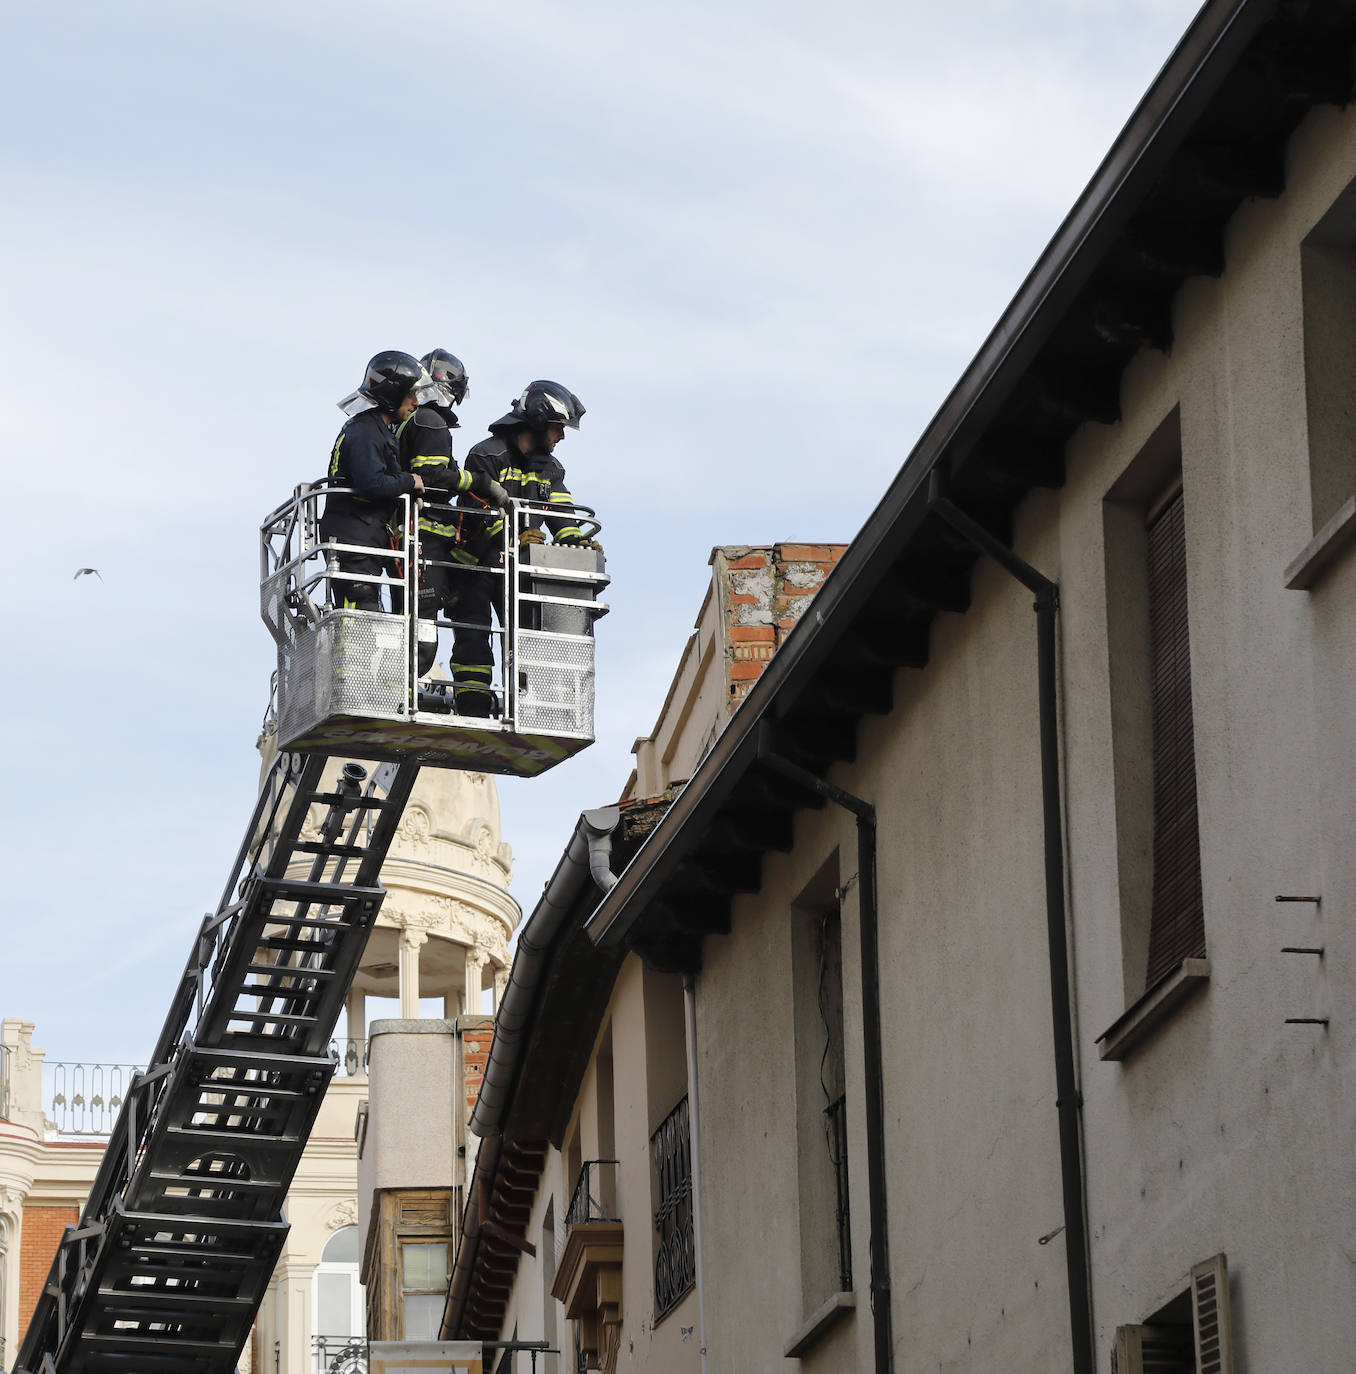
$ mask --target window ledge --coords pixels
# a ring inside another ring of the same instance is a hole
[[[1118,1018],[1097,1040],[1100,1056],[1104,1060],[1119,1061],[1124,1059],[1184,1002],[1194,993],[1209,982],[1210,964],[1206,958],[1188,958],[1149,989]]]
[[[799,1358],[806,1353],[835,1325],[848,1313],[855,1310],[856,1302],[854,1292],[841,1291],[834,1294],[812,1314],[807,1319],[784,1347],[784,1355],[788,1358]]]
[[[1285,570],[1285,585],[1287,589],[1312,590],[1329,567],[1356,537],[1356,495],[1348,498]]]

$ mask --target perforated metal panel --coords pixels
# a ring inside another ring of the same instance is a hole
[[[567,636],[538,631],[521,631],[517,640],[519,684],[517,725],[520,730],[582,735],[592,738],[594,731],[594,642],[587,637]]]
[[[350,714],[391,719],[401,718],[407,698],[408,649],[406,620],[373,612],[346,610],[328,613],[316,626],[301,630],[279,654],[279,736],[284,745],[328,716]]]

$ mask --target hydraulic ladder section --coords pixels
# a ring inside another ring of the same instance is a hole
[[[281,1207],[337,1061],[327,1047],[381,904],[380,869],[418,772],[418,764],[387,763],[364,788],[365,769],[347,763],[337,784],[325,785],[326,755],[286,753],[274,762],[216,915],[204,919],[148,1070],[133,1080],[78,1227],[67,1229],[19,1352],[14,1374],[231,1374],[288,1233]]]

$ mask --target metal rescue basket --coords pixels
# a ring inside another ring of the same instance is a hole
[[[319,526],[323,497],[350,489],[319,483],[301,485],[261,526],[261,613],[278,647],[273,713],[281,750],[317,750],[374,759],[409,758],[428,765],[532,776],[583,749],[594,740],[594,621],[608,611],[598,596],[608,583],[601,551],[579,547],[518,544],[521,530],[542,517],[574,513],[588,534],[600,528],[590,509],[511,500],[506,511],[447,506],[402,496],[389,546],[378,548],[320,540]],[[458,593],[472,578],[489,579],[490,598],[499,614],[488,632],[496,653],[490,686],[495,713],[487,718],[457,715],[452,683],[436,669],[419,677],[419,643],[442,634],[448,649],[456,632],[486,629],[458,618]],[[474,542],[483,560],[475,564],[434,558],[420,545],[420,512],[486,533]],[[420,582],[435,569],[442,569],[452,592],[432,619],[418,616]],[[390,611],[344,608],[344,585],[356,582],[381,585]],[[378,574],[341,571],[338,554],[375,554],[385,571]],[[502,520],[502,532],[490,539],[494,524]]]

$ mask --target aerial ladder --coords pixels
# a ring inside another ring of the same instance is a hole
[[[384,897],[379,874],[421,765],[535,776],[593,740],[593,621],[606,612],[602,551],[518,543],[522,529],[562,510],[512,500],[505,515],[498,563],[437,565],[419,549],[420,506],[446,520],[495,518],[402,497],[394,548],[370,550],[320,540],[319,519],[326,484],[302,484],[261,527],[261,611],[279,655],[267,722],[278,745],[218,906],[197,931],[148,1068],[133,1077],[78,1225],[66,1228],[21,1346],[13,1374],[231,1374],[289,1232],[283,1202],[338,1061],[330,1040]],[[497,580],[495,716],[461,717],[447,681],[417,675],[419,637],[459,628],[455,598],[432,619],[418,619],[420,579],[434,565]],[[339,552],[376,552],[385,559],[393,613],[345,609]],[[575,506],[587,532],[597,531],[592,510]]]

